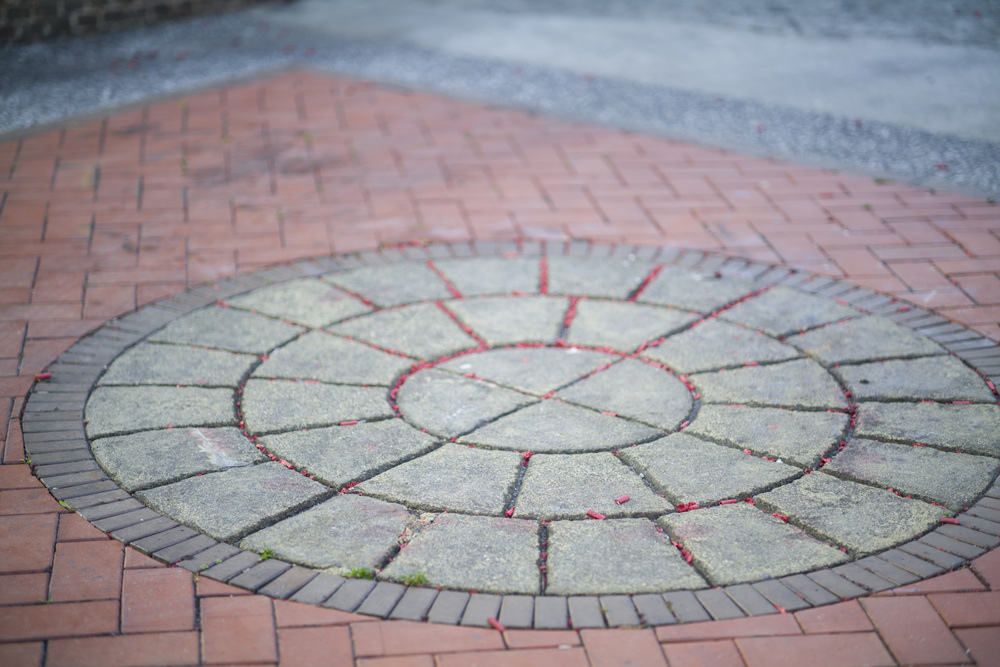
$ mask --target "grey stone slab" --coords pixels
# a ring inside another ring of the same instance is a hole
[[[547,453],[576,453],[599,450],[612,450],[639,442],[647,441],[663,433],[661,430],[592,410],[555,400],[548,400],[528,406],[484,426],[461,438],[461,442],[501,449]]]
[[[702,577],[685,563],[680,553],[656,528],[652,521],[644,519],[615,519],[611,520],[553,521],[549,526],[546,594],[571,595],[657,592],[667,590],[700,588],[706,586]]]
[[[875,556],[869,556],[856,561],[857,565],[872,572],[885,579],[892,582],[897,585],[904,585],[918,581],[920,577]]]
[[[639,614],[642,624],[649,626],[674,624],[678,621],[671,612],[662,595],[654,594],[642,594],[633,596],[632,600]]]
[[[846,578],[836,573],[832,570],[817,570],[806,575],[816,583],[822,586],[833,593],[839,598],[844,599],[852,598],[864,595],[869,591],[855,584]]]
[[[744,617],[745,615],[738,605],[726,595],[724,590],[716,588],[708,590],[696,591],[695,595],[701,603],[714,619],[721,620]]]
[[[466,626],[490,627],[489,620],[491,618],[495,619],[499,614],[502,601],[502,596],[488,593],[473,593],[470,597],[469,601],[462,618],[461,625]]]
[[[90,506],[86,508],[79,508],[78,513],[91,522],[133,511],[144,507],[140,502],[130,497],[119,501],[103,504]]]
[[[709,319],[679,334],[670,337],[658,345],[649,347],[642,351],[642,356],[661,363],[680,373],[693,373],[712,370],[741,367],[748,363],[784,361],[802,356],[796,349],[762,334],[731,323],[715,319]]]
[[[921,537],[919,541],[930,546],[961,557],[965,559],[971,559],[979,556],[985,553],[986,549],[949,537],[938,532],[932,532]]]
[[[115,481],[127,491],[136,491],[177,481],[193,475],[263,462],[268,458],[236,428],[190,427],[137,433],[129,435],[96,439],[91,444],[94,457]]]
[[[801,359],[772,365],[751,367],[692,375],[690,379],[701,393],[703,401],[711,403],[745,404],[749,405],[814,409],[842,409],[848,406],[843,390],[829,373],[813,360]]]
[[[914,541],[901,545],[897,549],[935,564],[947,570],[951,570],[966,562],[964,558],[941,550],[918,541]]]
[[[224,541],[235,540],[289,514],[297,511],[321,499],[330,493],[329,489],[277,463],[270,462],[244,468],[234,468],[221,472],[202,475],[137,493],[139,498],[157,511]]]
[[[256,356],[225,351],[165,344],[143,343],[132,348],[116,359],[99,381],[101,385],[180,385],[237,387],[249,373],[251,369],[259,360]]]
[[[755,456],[766,455],[790,464],[811,468],[818,467],[821,457],[831,450],[844,438],[849,422],[849,416],[844,413],[822,412],[806,412],[775,408],[755,408],[713,404],[708,404],[701,407],[695,420],[685,429],[684,433],[742,449],[750,449]]]
[[[751,616],[770,615],[778,612],[772,603],[748,583],[733,585],[725,587],[726,595],[735,602],[746,615]]]
[[[638,288],[655,267],[652,263],[630,258],[582,258],[550,256],[547,263],[548,275],[548,290],[550,294],[559,294],[619,298],[627,298]]]
[[[156,519],[162,517],[158,513],[147,508],[143,508],[132,511],[92,521],[93,524],[103,532],[111,532],[140,523],[150,520]]]
[[[849,563],[834,568],[833,572],[864,588],[869,591],[874,592],[880,592],[895,587],[894,583],[875,574],[861,567],[855,563]]]
[[[101,470],[96,469],[59,475],[52,475],[44,478],[45,485],[54,491],[60,489],[107,480],[108,476]]]
[[[196,426],[216,427],[236,425],[235,392],[227,388],[137,386],[133,387],[98,387],[91,396],[86,408],[87,436],[91,438],[148,430]]]
[[[208,578],[219,581],[226,582],[254,566],[259,562],[257,555],[249,552],[241,551],[232,556],[223,560],[200,571]]]
[[[537,395],[543,395],[558,389],[592,372],[604,364],[616,361],[615,356],[574,348],[525,347],[496,349],[460,357],[442,364],[441,368],[464,375],[471,372],[480,378],[521,391]]]
[[[322,332],[311,332],[274,352],[265,362],[255,369],[253,376],[259,378],[305,379],[338,384],[377,385],[389,386],[413,365],[413,360],[384,352],[359,342],[349,340]]]
[[[751,584],[752,588],[760,593],[770,601],[775,607],[780,607],[786,611],[795,611],[812,607],[809,603],[799,597],[797,594],[777,580],[769,580]]]
[[[564,400],[639,421],[661,429],[674,430],[678,425],[687,420],[692,409],[693,401],[690,391],[677,377],[665,370],[634,359],[626,359],[557,392],[555,397]]]
[[[847,548],[850,553],[863,555],[873,553],[913,539],[935,525],[948,511],[944,508],[897,496],[891,492],[840,479],[819,472],[815,472],[784,486],[756,497],[757,505],[765,510],[786,515],[813,535]]]
[[[674,504],[695,502],[704,505],[727,499],[740,499],[752,496],[769,487],[788,481],[801,474],[799,469],[788,465],[764,460],[735,449],[707,442],[680,432],[646,444],[619,450],[618,457],[646,478],[648,482]]]
[[[490,346],[508,345],[523,342],[554,343],[559,336],[569,305],[569,300],[563,297],[528,296],[524,297],[490,297],[449,301],[445,306]]]
[[[419,301],[449,299],[451,295],[440,277],[424,263],[401,263],[381,266],[366,267],[349,271],[328,274],[323,276],[324,280],[361,296],[380,307],[386,307]]]
[[[720,318],[746,326],[777,337],[784,336],[841,320],[861,316],[860,312],[829,298],[815,295],[782,285],[778,285],[747,300],[720,314]]]
[[[839,601],[838,597],[802,574],[796,574],[791,576],[783,577],[780,581],[784,585],[811,604],[816,606]]]
[[[608,517],[658,516],[673,509],[672,505],[645,485],[640,477],[610,453],[592,453],[568,455],[535,455],[529,460],[514,507],[514,517],[547,520],[558,519],[585,518],[588,511],[595,511]],[[615,499],[629,495],[629,501],[618,504]]]
[[[238,310],[213,306],[176,319],[149,337],[149,341],[181,344],[263,355],[300,334],[306,329],[269,318]]]
[[[323,603],[323,606],[349,612],[354,612],[361,604],[376,585],[374,581],[363,579],[348,579],[334,592],[332,596]]]
[[[698,622],[701,621],[711,620],[711,616],[705,609],[692,591],[676,591],[663,596],[667,602],[669,607],[680,623]]]
[[[117,529],[111,532],[115,537],[121,541],[127,543],[175,528],[177,524],[172,518],[163,516],[158,516],[154,518]]]
[[[495,593],[536,594],[540,592],[539,549],[538,526],[536,522],[513,519],[453,514],[441,514],[410,541],[381,573],[381,577],[398,581],[407,575],[422,573],[426,576],[427,586]]]
[[[901,550],[897,548],[888,550],[880,553],[878,557],[919,576],[924,578],[936,575],[942,573],[943,568],[932,563]]]
[[[709,313],[723,306],[734,302],[752,293],[756,285],[754,281],[743,278],[731,277],[689,270],[676,267],[665,267],[647,286],[638,298],[639,302],[659,304],[702,313]]]
[[[468,592],[443,590],[437,596],[427,615],[427,620],[433,623],[458,624],[461,619],[470,600],[471,596]]]
[[[239,547],[261,553],[268,549],[284,560],[318,569],[335,570],[344,575],[357,568],[375,569],[395,553],[398,547],[397,540],[406,528],[410,517],[408,510],[404,506],[353,494],[340,494],[324,502],[249,535],[240,542]]]
[[[592,299],[581,299],[577,304],[576,313],[569,328],[567,340],[570,344],[597,347],[605,347],[624,352],[632,352],[648,341],[654,341],[677,331],[695,321],[698,315],[684,311],[630,302],[608,301]]]
[[[931,339],[916,333],[911,329],[878,316],[865,316],[833,324],[802,334],[786,338],[785,343],[796,347],[821,363],[828,366],[839,363],[854,363],[891,358],[906,358],[945,354],[945,350]]]
[[[604,628],[606,625],[600,602],[597,596],[571,596],[567,598],[570,622],[574,629],[595,628]]]
[[[382,581],[378,583],[361,605],[357,608],[357,613],[383,617],[387,617],[408,588],[400,584]]]
[[[471,432],[480,426],[516,409],[537,401],[537,398],[476,379],[458,376],[454,373],[431,368],[418,371],[407,378],[397,391],[397,403],[399,410],[406,420],[416,427],[442,437],[449,438]]]
[[[959,516],[960,525],[973,529],[979,532],[985,533],[991,536],[1000,536],[1000,523],[977,517],[966,513]]]
[[[401,502],[412,508],[434,511],[453,511],[500,516],[508,506],[521,466],[522,457],[513,452],[492,451],[448,443],[438,449],[416,459],[399,465],[358,485],[356,489],[362,493],[393,502]]]
[[[263,434],[339,424],[344,421],[357,421],[395,416],[388,402],[387,391],[383,388],[330,385],[313,382],[301,382],[281,380],[260,380],[252,379],[246,383],[242,399],[246,430],[252,434]]]
[[[33,460],[33,471],[36,476],[43,480],[49,477],[72,473],[98,469],[97,463],[94,460],[84,460],[58,463],[46,465],[38,465]]]
[[[233,307],[256,312],[312,328],[319,328],[347,318],[369,312],[371,308],[355,297],[316,278],[304,278],[259,288],[246,294],[228,299],[227,303]]]
[[[435,260],[435,265],[463,296],[473,296],[516,293],[533,294],[539,292],[540,266],[538,258],[516,257],[507,258],[499,257],[475,257],[477,258]]]
[[[988,533],[973,529],[967,526],[957,525],[943,525],[936,531],[943,535],[987,549],[991,549],[1000,544],[1000,538],[992,533]]]
[[[606,617],[608,626],[611,627],[638,627],[641,623],[638,612],[633,604],[630,596],[626,595],[604,595],[599,598]]]
[[[256,559],[256,555],[244,552],[228,544],[217,543],[206,549],[201,549],[188,557],[183,558],[176,562],[177,566],[193,572],[203,572],[234,557],[239,556],[243,559]],[[173,547],[180,548],[181,543]]]
[[[344,584],[346,580],[340,576],[329,573],[319,573],[316,577],[312,579],[304,586],[291,596],[290,600],[310,604],[321,604],[327,600],[334,592]]]
[[[801,529],[792,526],[745,503],[734,504],[663,516],[657,522],[692,554],[695,566],[710,583],[717,586],[756,581],[768,577],[777,577],[840,564],[848,559],[846,554],[805,534]]]
[[[372,313],[328,327],[331,332],[375,345],[383,349],[397,352],[420,359],[435,359],[450,354],[479,347],[479,343],[465,332],[451,317],[434,304],[427,303]]]
[[[291,568],[291,564],[275,559],[266,559],[228,581],[228,584],[255,592]]]
[[[855,438],[823,469],[827,473],[895,490],[900,494],[942,504],[956,511],[975,501],[991,484],[1000,466],[996,459],[953,452],[944,452],[926,447],[919,447]]]
[[[534,629],[566,629],[570,627],[567,605],[567,599],[563,597],[553,597],[545,596],[536,598],[535,604]]]
[[[422,621],[427,620],[429,611],[438,596],[438,590],[430,588],[410,587],[405,590],[403,595],[390,614],[389,618],[416,621]]]
[[[188,559],[219,544],[216,540],[206,535],[198,534],[183,541],[158,550],[154,555],[159,558],[169,563],[176,564],[183,560]]]
[[[993,404],[952,405],[932,402],[900,403],[863,402],[857,405],[855,435],[863,437],[907,443],[919,443],[945,449],[1000,457],[1000,407]]]
[[[169,547],[178,544],[198,535],[198,532],[185,526],[177,526],[177,527],[130,542],[132,547],[143,553],[152,554]]]
[[[289,598],[319,574],[314,570],[297,566],[293,566],[281,573],[281,574],[258,589],[258,593],[282,600]]]
[[[535,597],[522,595],[504,595],[502,601],[498,620],[503,626],[511,628],[531,628],[533,623]]]
[[[831,370],[847,387],[856,401],[905,400],[918,401],[924,399],[943,401],[966,401],[992,403],[996,399],[980,377],[957,358],[948,356],[934,357],[840,366]]]
[[[71,502],[67,503],[72,507],[80,507],[98,502],[108,502],[112,499],[119,499],[124,492],[111,480],[105,480],[100,482],[73,486],[60,489],[50,489],[50,493],[58,500]]]
[[[260,437],[257,442],[273,455],[290,462],[298,469],[329,486],[339,489],[354,481],[362,480],[389,469],[400,462],[425,454],[437,446],[439,440],[417,430],[397,418],[351,425],[295,431]]]

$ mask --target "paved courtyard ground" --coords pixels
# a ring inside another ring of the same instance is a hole
[[[144,106],[0,143],[6,179],[0,213],[0,367],[5,435],[0,481],[0,657],[5,664],[306,664],[336,656],[362,664],[802,664],[990,664],[1000,653],[1000,497],[996,481],[1000,214],[993,202],[297,70]]]

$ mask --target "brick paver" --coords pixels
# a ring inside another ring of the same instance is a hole
[[[362,664],[431,664],[432,656],[466,665],[472,656],[501,664],[583,664],[605,650],[568,630],[533,643],[530,631],[497,631],[384,621],[281,602],[188,575],[152,566],[98,534],[91,538],[47,492],[7,469],[24,469],[19,413],[34,377],[79,337],[116,315],[204,282],[295,259],[428,240],[478,241],[524,237],[560,242],[574,238],[710,250],[846,279],[932,310],[995,340],[1000,339],[1000,210],[991,202],[705,148],[299,71],[165,102],[3,142],[0,146],[0,432],[3,439],[0,491],[0,663],[57,664],[68,658],[107,655],[104,664],[272,662],[288,658],[282,644],[309,642]],[[996,596],[1000,575],[996,550],[971,562],[979,590],[964,575],[932,589],[856,602],[875,629],[868,632],[856,606],[830,615],[825,633],[822,607],[795,615],[799,630],[785,625],[765,636],[701,629],[734,621],[711,621],[635,631],[639,648],[659,639],[669,664],[750,664],[779,656],[793,665],[838,657],[850,664],[881,660],[951,662],[995,660]],[[100,577],[67,587],[71,562],[95,565]],[[958,621],[964,611],[985,610],[981,623]],[[40,589],[66,595],[66,601],[31,598]],[[1000,370],[996,360],[983,363],[995,376]]]

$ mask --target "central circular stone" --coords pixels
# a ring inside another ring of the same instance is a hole
[[[572,347],[511,347],[483,351],[448,359],[408,376],[398,391],[398,409],[406,421],[430,434],[485,448],[542,453],[570,453],[611,451],[653,440],[677,429],[683,421],[690,421],[693,405],[692,393],[676,376],[659,366],[619,355]]]

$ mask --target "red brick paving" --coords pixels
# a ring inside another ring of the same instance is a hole
[[[576,238],[710,250],[834,276],[898,296],[1000,340],[1000,209],[984,200],[796,165],[299,71],[164,102],[0,143],[0,556],[0,664],[309,664],[310,660],[359,666],[656,664],[685,665],[965,663],[996,664],[1000,653],[1000,550],[983,555],[966,570],[869,598],[791,614],[643,629],[494,632],[490,630],[385,621],[266,598],[170,569],[118,544],[64,509],[27,473],[17,416],[34,376],[75,340],[107,319],[203,282],[294,259],[412,241],[527,237],[559,241]]]

